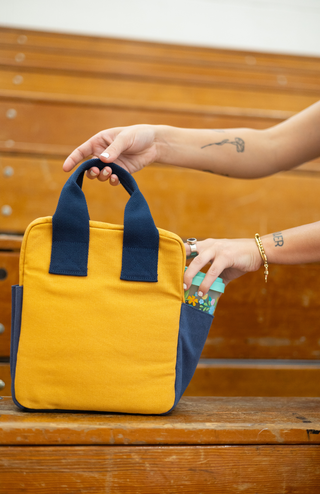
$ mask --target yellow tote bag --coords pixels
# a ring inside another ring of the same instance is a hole
[[[182,240],[173,233],[156,228],[148,206],[133,177],[123,169],[115,164],[110,165],[130,195],[124,214],[124,225],[114,225],[90,220],[82,185],[84,171],[96,165],[101,169],[106,165],[97,159],[87,161],[78,167],[63,187],[54,217],[38,218],[30,224],[25,233],[21,250],[19,284],[12,287],[12,330],[11,353],[12,393],[16,405],[25,410],[100,411],[151,414],[166,414],[178,403],[194,372],[204,345],[213,317],[184,303],[183,278],[186,257]]]

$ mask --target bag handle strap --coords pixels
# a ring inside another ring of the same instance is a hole
[[[84,172],[94,166],[101,170],[107,165],[98,159],[91,159],[81,164],[66,182],[61,192],[56,211],[52,218],[52,247],[49,273],[53,274],[77,276],[87,276],[87,271],[89,244],[89,214],[85,197],[82,188]],[[132,175],[115,163],[107,164],[118,177],[122,186],[126,189],[130,196],[125,208],[124,217],[124,225],[121,280],[157,282],[158,251],[159,247],[159,232],[155,225],[147,203]]]

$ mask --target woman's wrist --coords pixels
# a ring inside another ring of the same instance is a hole
[[[168,164],[175,164],[174,152],[175,146],[176,137],[174,137],[178,130],[177,128],[165,125],[153,125],[154,135],[154,141],[156,146],[157,162]]]

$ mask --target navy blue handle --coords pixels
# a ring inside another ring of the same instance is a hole
[[[84,172],[94,166],[102,169],[107,165],[98,159],[91,159],[81,164],[69,178],[61,192],[56,211],[52,219],[52,245],[51,260],[49,272],[53,274],[80,276],[87,276],[88,255],[89,247],[89,215],[86,200],[82,188]],[[108,165],[118,177],[122,185],[130,195],[124,214],[124,226],[121,279],[125,280],[153,282],[157,282],[157,275],[159,240],[159,233],[155,225],[147,203],[132,175],[118,165],[112,163]]]

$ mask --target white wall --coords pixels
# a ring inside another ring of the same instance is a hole
[[[0,25],[33,29],[145,40],[238,49],[320,56],[320,0],[48,0],[0,0]]]

